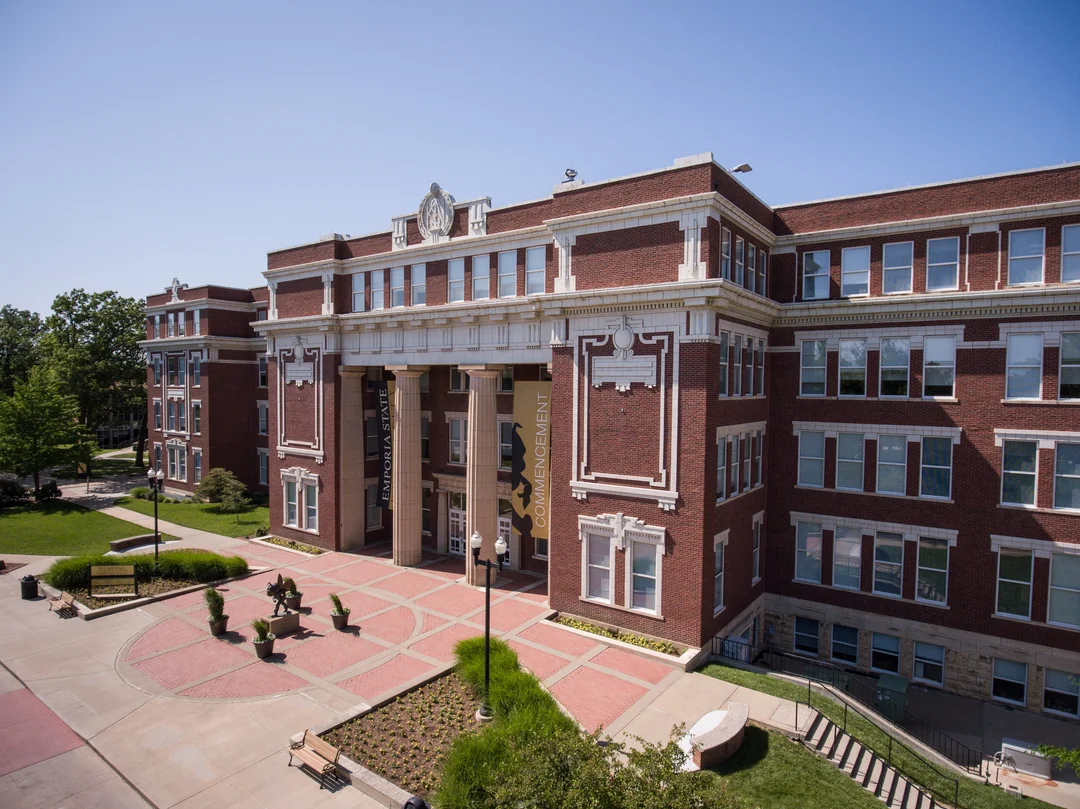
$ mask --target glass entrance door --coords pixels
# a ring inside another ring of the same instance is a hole
[[[448,500],[449,507],[448,516],[448,550],[450,554],[464,555],[466,548],[465,528],[466,524],[466,496],[462,493],[450,493]]]

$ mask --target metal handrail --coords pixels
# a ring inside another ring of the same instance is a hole
[[[738,640],[713,638],[712,650],[714,654],[723,658],[747,663],[760,662],[767,668],[792,674],[830,685],[871,710],[890,723],[901,727],[912,736],[946,758],[970,772],[983,775],[983,752],[962,743],[899,704],[889,701],[874,683],[830,663],[806,658],[770,649],[759,648]]]

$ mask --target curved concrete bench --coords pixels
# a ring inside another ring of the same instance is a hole
[[[144,545],[153,545],[155,535],[151,532],[150,534],[140,535],[110,541],[110,545],[111,551],[120,552]]]
[[[741,746],[749,713],[748,705],[741,703],[729,703],[725,708],[726,714],[716,726],[699,736],[693,737],[691,741],[695,748],[693,755],[693,762],[700,769],[706,769],[716,766],[730,758]]]

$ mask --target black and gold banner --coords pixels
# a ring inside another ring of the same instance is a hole
[[[375,380],[374,385],[376,397],[376,408],[377,434],[379,450],[379,471],[378,506],[389,509],[391,502],[392,472],[393,459],[391,426],[392,422],[392,406],[387,380]]]
[[[550,438],[551,382],[533,382],[515,381],[512,448],[512,528],[515,533],[541,539],[549,539],[550,501]]]

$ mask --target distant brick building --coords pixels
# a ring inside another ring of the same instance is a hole
[[[422,548],[464,554],[474,528],[489,547],[499,533],[510,543],[511,566],[548,574],[553,609],[697,647],[729,637],[1063,716],[1077,717],[1080,662],[1080,173],[1078,164],[774,208],[759,200],[707,154],[662,169],[604,182],[560,184],[547,198],[498,209],[485,198],[459,203],[434,185],[416,214],[394,218],[390,231],[354,239],[337,235],[269,254],[263,289],[173,288],[147,299],[151,445],[174,488],[191,490],[200,470],[223,465],[270,493],[272,533],[329,548],[349,549],[392,538],[395,560],[415,564]],[[511,529],[515,386],[550,380],[550,524],[544,540]],[[380,507],[379,387],[393,379],[393,511]]]

